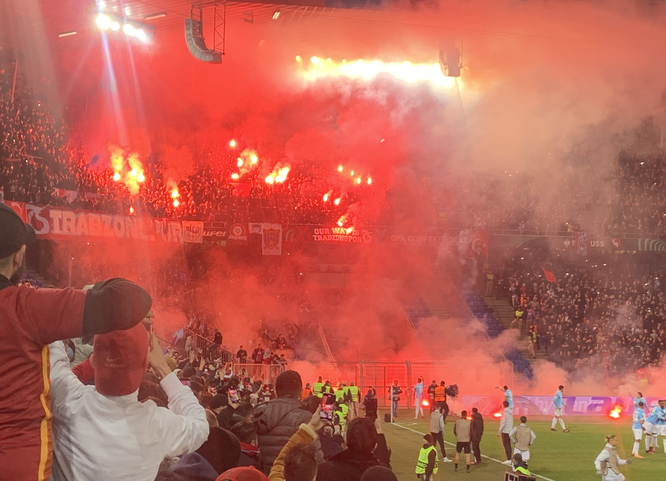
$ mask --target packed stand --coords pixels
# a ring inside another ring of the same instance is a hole
[[[532,352],[544,351],[548,359],[571,371],[582,373],[588,368],[602,368],[610,375],[621,374],[659,365],[666,345],[666,298],[662,272],[638,273],[620,263],[606,265],[602,261],[574,262],[559,261],[548,266],[558,282],[547,282],[543,268],[539,263],[522,261],[516,258],[506,263],[495,276],[497,298],[508,298],[517,315],[511,327],[526,329]]]

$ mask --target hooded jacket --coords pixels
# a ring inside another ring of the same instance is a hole
[[[254,414],[254,423],[258,438],[260,452],[259,456],[261,467],[266,474],[270,472],[270,468],[282,449],[287,443],[292,435],[298,431],[300,425],[309,422],[312,416],[311,412],[306,410],[302,402],[291,398],[278,398],[256,407]],[[324,462],[320,443],[317,439],[313,444],[317,451],[316,456],[318,463]]]
[[[373,453],[362,453],[356,452],[346,449],[333,457],[328,461],[319,465],[317,477],[317,481],[360,481],[363,474],[369,467],[381,465],[390,468],[389,459],[389,454],[384,435],[378,433],[377,440],[377,445]]]

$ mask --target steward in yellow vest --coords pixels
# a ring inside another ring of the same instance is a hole
[[[353,382],[352,382],[349,388],[349,389],[351,396],[351,401],[354,403],[358,403],[360,399],[359,398],[359,388],[353,384],[355,383]]]
[[[348,407],[343,403],[336,402],[334,415],[337,416],[341,432],[345,432],[348,413]]]
[[[436,449],[433,445],[433,438],[431,434],[427,434],[423,437],[424,441],[423,447],[420,450],[415,471],[421,480],[426,481],[430,481],[432,476],[438,472],[438,462]]]
[[[322,392],[323,392],[324,383],[322,381],[322,377],[320,376],[317,381],[313,386],[313,391],[314,395],[320,398],[324,397],[323,396]]]

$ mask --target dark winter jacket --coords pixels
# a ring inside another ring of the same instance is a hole
[[[480,441],[484,431],[484,423],[482,415],[479,413],[473,413],[471,423],[471,440],[476,442]]]
[[[359,481],[365,470],[373,466],[384,466],[390,468],[389,460],[389,454],[384,435],[380,433],[377,438],[377,446],[373,453],[359,453],[353,452],[347,449],[334,456],[330,460],[319,465],[316,481]]]
[[[267,475],[281,450],[287,443],[292,435],[297,432],[300,425],[309,422],[312,416],[312,412],[305,410],[303,402],[290,398],[277,398],[257,407],[254,412],[254,422],[259,444],[261,467]],[[320,443],[317,439],[313,444],[317,451],[316,455],[318,462],[323,462],[323,456]]]
[[[179,461],[167,469],[159,472],[155,481],[214,481],[219,475],[207,460],[198,453],[195,452],[181,457]]]

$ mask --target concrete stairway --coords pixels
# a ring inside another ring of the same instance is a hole
[[[510,329],[510,325],[515,316],[515,311],[508,302],[507,298],[498,300],[493,297],[485,297],[484,299],[487,304],[494,309],[495,313],[506,330]],[[524,326],[518,338],[518,349],[526,358],[531,359],[528,348],[527,326]],[[536,359],[545,358],[545,352],[542,350],[536,352]]]
[[[498,300],[493,297],[485,297],[484,300],[488,306],[490,306],[495,312],[495,313],[506,330],[510,329],[510,325],[513,320],[515,316],[515,311],[508,302],[507,299],[502,299]],[[521,338],[524,334],[521,331]]]

